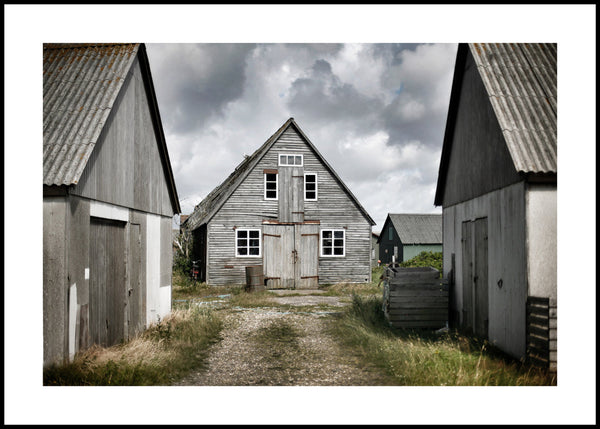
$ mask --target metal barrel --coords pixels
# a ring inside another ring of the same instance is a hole
[[[262,265],[256,265],[252,266],[246,266],[246,291],[252,291],[265,290],[264,278],[263,269]]]

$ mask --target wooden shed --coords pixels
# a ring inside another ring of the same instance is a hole
[[[266,286],[270,288],[316,288],[319,284],[341,282],[368,282],[371,276],[371,231],[373,220],[294,120],[290,118],[261,146],[251,155],[245,158],[224,182],[212,191],[194,210],[183,226],[193,232],[194,259],[200,260],[200,277],[210,285],[242,284],[246,282],[245,268],[251,266],[262,266]]]
[[[533,43],[521,44],[473,44],[459,44],[456,62],[434,205],[443,207],[443,234],[444,278],[453,273],[454,285],[450,298],[451,306],[450,319],[454,325],[486,339],[516,358],[540,359],[549,367],[556,368],[557,226],[557,45]]]
[[[378,240],[379,250],[379,258],[383,263],[388,264],[394,262],[403,262],[413,258],[423,251],[436,252],[442,252],[442,214],[397,214],[389,213],[384,224]]]
[[[172,237],[172,218],[180,209],[145,47],[137,44],[44,44],[43,51],[43,319],[44,365],[65,360],[94,343],[107,346],[131,337],[171,311]]]

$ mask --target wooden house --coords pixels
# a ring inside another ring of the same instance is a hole
[[[400,263],[413,258],[423,251],[436,252],[442,252],[442,215],[434,214],[394,214],[390,213],[387,217],[378,240],[379,250],[379,258],[382,263],[388,264],[394,262]]]
[[[131,337],[169,313],[171,308],[172,236],[172,218],[180,209],[146,51],[144,44],[45,44],[43,48],[43,333],[45,365],[65,360],[94,343],[107,346]]]
[[[489,340],[509,354],[518,358],[539,356],[552,368],[556,362],[557,228],[557,45],[532,43],[522,44],[459,44],[458,48],[434,205],[443,207],[443,235],[444,277],[452,275],[454,283],[450,298],[451,305],[450,318],[454,325]]]
[[[183,226],[193,232],[194,259],[200,260],[200,277],[210,285],[242,284],[246,282],[245,269],[250,266],[262,266],[266,285],[270,288],[315,288],[320,284],[340,282],[368,282],[371,275],[371,228],[374,223],[370,216],[292,118],[290,118],[261,146],[252,155],[245,158],[227,179],[198,204]]]

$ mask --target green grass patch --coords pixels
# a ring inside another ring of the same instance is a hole
[[[442,334],[413,330],[397,331],[389,327],[382,310],[382,298],[354,296],[352,304],[338,320],[333,329],[344,345],[359,354],[364,361],[380,367],[393,377],[397,385],[424,386],[491,386],[556,385],[556,378],[546,371],[523,364],[508,357],[485,341],[480,342],[453,332]]]
[[[72,362],[60,365],[52,365],[43,370],[43,383],[47,386],[57,385],[96,386],[168,385],[187,374],[190,370],[204,367],[209,346],[218,341],[223,324],[212,310],[192,308],[187,310],[175,310],[167,317],[130,341],[107,348],[96,346],[77,354]]]

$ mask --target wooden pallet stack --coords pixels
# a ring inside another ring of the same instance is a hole
[[[388,267],[384,275],[383,309],[386,317],[392,327],[410,329],[439,329],[447,326],[448,316],[448,282],[440,277],[439,271],[431,267],[401,268]]]

